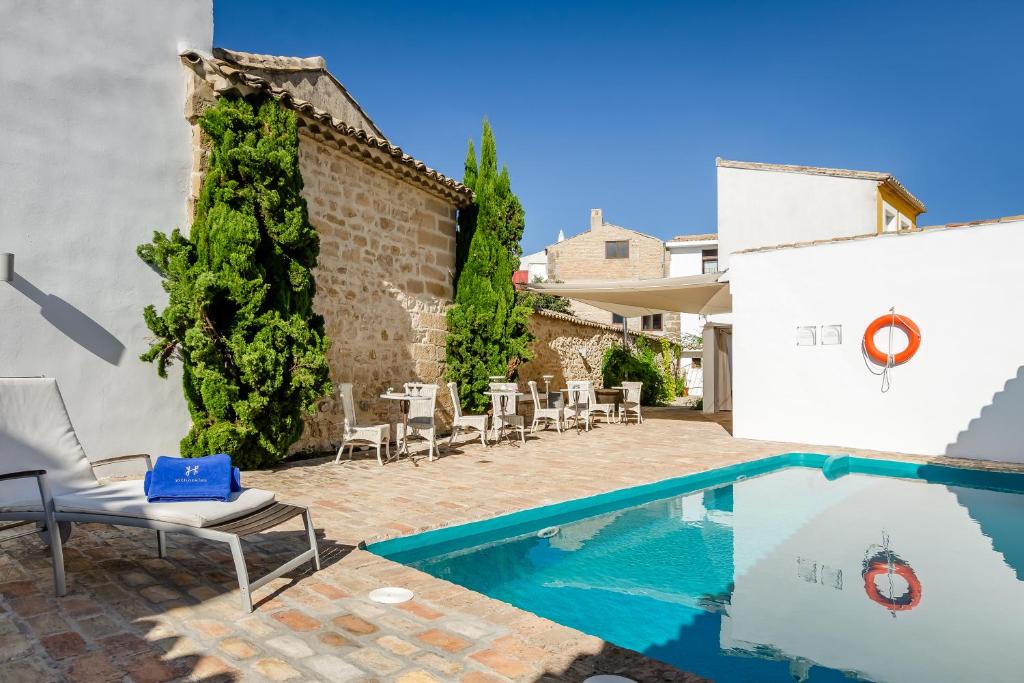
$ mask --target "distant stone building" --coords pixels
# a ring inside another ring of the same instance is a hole
[[[642,279],[666,277],[669,269],[669,252],[661,239],[635,230],[604,222],[602,209],[591,209],[590,229],[547,247],[547,275],[550,280],[568,282]],[[648,316],[627,319],[629,329],[679,339],[679,317],[677,313],[654,313]],[[621,325],[622,317],[575,300],[571,302],[573,313],[579,317],[599,323]]]
[[[182,57],[193,73],[186,112],[193,124],[218,93],[267,94],[298,113],[300,142],[299,159],[311,221],[321,236],[321,252],[315,274],[318,289],[314,307],[324,317],[331,345],[328,355],[334,383],[353,382],[355,402],[367,420],[388,420],[390,403],[377,398],[387,389],[412,380],[443,384],[447,307],[452,302],[455,259],[455,226],[457,209],[471,202],[471,191],[393,146],[319,58],[290,58],[218,50],[212,58],[191,51]],[[299,447],[327,447],[337,441],[342,417],[340,402],[336,396],[324,402],[320,412],[310,419]],[[198,192],[206,156],[196,130],[193,192]],[[448,414],[444,393],[438,417]]]

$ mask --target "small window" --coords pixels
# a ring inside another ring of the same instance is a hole
[[[642,316],[642,329],[648,331],[661,331],[663,328],[662,314],[655,314],[651,315]]]
[[[902,231],[913,230],[913,225],[910,220],[906,217],[901,215],[900,218],[900,230]]]
[[[612,313],[612,324],[616,324],[620,325],[623,324],[624,320],[623,316],[616,314]]]
[[[715,273],[719,272],[718,267],[718,249],[716,248],[702,250],[702,273],[707,274]]]
[[[698,357],[696,357],[691,359],[691,367],[697,369],[701,368],[702,359]]]
[[[898,216],[895,210],[891,209],[887,204],[884,211],[883,226],[883,232],[893,232],[897,231],[897,224]]]
[[[629,258],[629,241],[606,241],[605,243],[607,259],[622,259]]]

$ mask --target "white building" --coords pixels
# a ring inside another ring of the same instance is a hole
[[[546,250],[543,250],[522,256],[520,260],[519,270],[527,272],[528,282],[545,281],[548,279],[548,259]]]
[[[892,174],[718,160],[718,259],[723,272],[714,282],[703,274],[643,282],[643,289],[626,281],[571,293],[612,310],[673,307],[680,312],[729,312],[709,319],[703,330],[704,411],[733,410],[733,434],[738,437],[948,456],[1024,462],[1024,348],[1017,333],[1024,333],[1024,286],[1020,254],[1024,252],[1024,215],[919,229],[917,220],[925,207]],[[902,353],[910,341],[903,331],[886,325],[866,341],[865,334],[872,321],[895,312],[912,320],[920,329],[920,349],[905,362],[886,369],[887,354]],[[865,342],[881,349],[881,363],[867,357]],[[552,294],[567,286],[550,285]]]
[[[716,162],[718,207],[719,269],[727,272],[725,279],[732,280],[731,260],[734,253],[770,246],[808,243],[916,229],[918,216],[926,210],[924,204],[906,189],[891,173],[726,160],[718,158]],[[710,321],[704,331],[705,396],[704,411],[711,412],[733,409],[733,318],[721,317]]]
[[[714,233],[702,234],[680,235],[665,243],[669,256],[668,277],[679,277],[715,273],[719,271],[718,260],[718,235]],[[701,396],[703,392],[703,375],[700,351],[685,350],[680,369],[685,373],[687,390],[690,395]],[[709,316],[692,313],[680,313],[680,337],[685,342],[690,336],[701,337]],[[716,316],[712,319],[718,320],[721,316]]]
[[[13,282],[0,282],[0,376],[46,375],[59,378],[64,397],[87,453],[94,457],[134,452],[174,454],[190,423],[177,373],[162,381],[152,366],[137,359],[149,346],[142,308],[167,300],[159,277],[135,253],[135,245],[151,240],[154,229],[187,228],[193,130],[183,114],[187,81],[178,53],[189,48],[209,53],[212,47],[212,0],[167,0],[143,3],[97,0],[93,2],[7,2],[0,4],[0,79],[5,96],[0,101],[4,153],[0,157],[0,251],[16,255]]]

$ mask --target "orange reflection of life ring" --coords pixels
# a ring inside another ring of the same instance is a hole
[[[883,560],[872,560],[863,574],[865,582],[865,591],[871,600],[893,611],[900,611],[911,610],[920,603],[922,594],[922,586],[913,569],[907,564],[899,560],[895,560],[891,564]],[[890,571],[904,579],[908,585],[907,591],[899,596],[884,597],[880,592],[875,581],[876,577],[887,575]]]
[[[874,341],[875,334],[885,327],[894,326],[902,330],[908,336],[908,344],[906,348],[892,356],[892,365],[899,365],[911,359],[919,348],[921,341],[921,333],[916,323],[907,317],[898,314],[890,313],[881,316],[872,321],[865,331],[863,341],[865,353],[875,362],[880,365],[888,365],[890,360],[889,355],[879,350]]]

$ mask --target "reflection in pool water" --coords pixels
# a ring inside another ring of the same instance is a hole
[[[564,524],[550,538],[533,532],[411,562],[418,569],[718,681],[1020,681],[1024,676],[1024,585],[1017,576],[1024,568],[1024,495],[857,474],[828,481],[818,469],[788,468],[719,488],[687,494]]]

